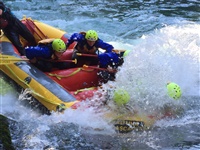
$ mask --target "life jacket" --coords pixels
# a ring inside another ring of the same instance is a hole
[[[76,50],[79,50],[77,51],[81,53],[92,54],[96,54],[97,49],[98,49],[95,45],[95,43],[92,47],[90,46],[89,46],[86,39],[85,38],[82,42],[78,42],[76,46],[75,47]],[[85,36],[86,34],[86,32],[81,32],[79,33]]]
[[[0,29],[3,29],[7,27],[8,23],[8,21],[7,20],[2,18],[1,16],[0,19]]]
[[[54,40],[54,38],[50,38],[48,39],[44,39],[39,41],[38,44],[41,45],[48,45],[51,50],[54,52],[51,46],[49,44],[53,42]],[[52,60],[56,60],[59,58],[53,53],[51,57]],[[41,60],[42,60],[42,59],[41,58]],[[44,60],[44,59],[43,58],[43,60]],[[50,48],[50,47],[51,47],[51,48]]]
[[[45,44],[43,45],[48,44],[52,42],[53,42],[54,38],[49,38],[51,39],[44,39],[39,41],[38,44]]]

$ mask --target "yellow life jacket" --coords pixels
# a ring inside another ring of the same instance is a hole
[[[86,39],[84,44],[83,46],[81,42],[81,44],[77,43],[77,45],[75,47],[76,51],[77,49],[79,53],[92,54],[96,54],[96,52],[98,48],[94,46],[90,47],[89,46],[87,43]],[[85,37],[86,33],[87,32],[80,32],[81,35],[82,33]]]
[[[38,44],[48,44],[52,42],[53,42],[54,38],[50,38],[48,39],[44,39],[38,42]]]
[[[54,38],[50,38],[48,39],[44,39],[39,41],[38,44],[41,45],[39,44],[44,45],[51,43],[52,41],[53,43]],[[59,58],[53,53],[51,57],[52,60],[57,60]]]

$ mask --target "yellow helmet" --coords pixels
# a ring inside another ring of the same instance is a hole
[[[85,38],[86,40],[93,41],[97,41],[98,37],[98,35],[96,31],[94,30],[88,30],[86,33]]]
[[[52,46],[53,50],[57,51],[58,52],[65,52],[66,50],[66,45],[63,40],[59,39],[55,39],[54,41],[53,39]]]

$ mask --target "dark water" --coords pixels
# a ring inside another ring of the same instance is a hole
[[[124,0],[117,1],[111,0],[73,0],[69,1],[63,0],[46,0],[42,1],[36,0],[13,0],[4,2],[12,8],[13,12],[19,19],[24,15],[46,23],[66,31],[70,34],[74,32],[85,31],[91,29],[97,30],[100,38],[112,44],[117,48],[122,49],[129,49],[133,51],[125,62],[121,70],[117,75],[116,83],[108,83],[115,86],[125,87],[131,95],[131,100],[130,104],[138,109],[150,111],[157,107],[161,108],[166,104],[170,103],[173,105],[182,107],[184,112],[173,119],[171,118],[161,120],[156,123],[151,130],[139,132],[132,132],[124,135],[115,133],[110,125],[104,120],[95,115],[93,110],[81,111],[74,112],[68,109],[63,115],[54,114],[51,116],[41,116],[17,103],[18,95],[16,91],[7,93],[6,95],[1,96],[1,113],[7,116],[11,119],[11,127],[13,142],[16,149],[60,149],[90,149],[137,150],[154,150],[158,149],[171,150],[189,149],[194,150],[200,149],[200,107],[199,103],[200,99],[200,73],[199,69],[200,55],[200,2],[197,0],[181,0],[177,1],[159,0],[140,0],[136,1]],[[178,102],[165,97],[165,92],[164,84],[169,81],[173,81],[179,84],[183,92],[183,96]],[[93,130],[97,128],[103,128],[103,131]]]

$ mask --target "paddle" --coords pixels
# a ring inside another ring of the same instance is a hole
[[[4,58],[0,58],[0,65],[5,65],[15,63],[21,61],[30,61],[25,59],[22,59],[18,58],[20,59],[15,58],[17,59]]]
[[[83,65],[84,68],[88,68],[100,70],[105,71],[107,71],[111,73],[116,73],[118,71],[114,69],[111,69],[101,68],[93,66]]]
[[[44,61],[55,62],[72,62],[76,64],[77,64],[77,59],[71,60],[53,60],[43,59]]]
[[[79,56],[83,56],[90,57],[96,57],[97,59],[98,55],[93,54],[89,54],[79,53],[75,53]],[[123,50],[113,49],[112,51],[116,53],[126,52],[125,51],[127,50]]]
[[[125,50],[113,49],[112,51],[116,53],[119,53],[127,51]]]
[[[125,50],[115,49],[111,50],[116,53],[119,53],[127,51]],[[99,51],[104,52],[105,52],[105,50],[100,48],[99,47]]]
[[[29,59],[25,58],[19,58],[12,56],[0,54],[0,65],[3,65],[15,63],[21,61],[29,61]],[[77,64],[77,59],[73,60],[46,60],[45,58],[45,61],[56,62],[72,62],[76,64]]]
[[[13,56],[0,54],[0,65],[3,65],[15,63],[21,61],[30,61],[28,59],[24,59],[15,57]]]
[[[77,56],[84,56],[89,57],[93,57],[97,58],[98,56],[99,55],[89,54],[77,53],[76,52]]]

